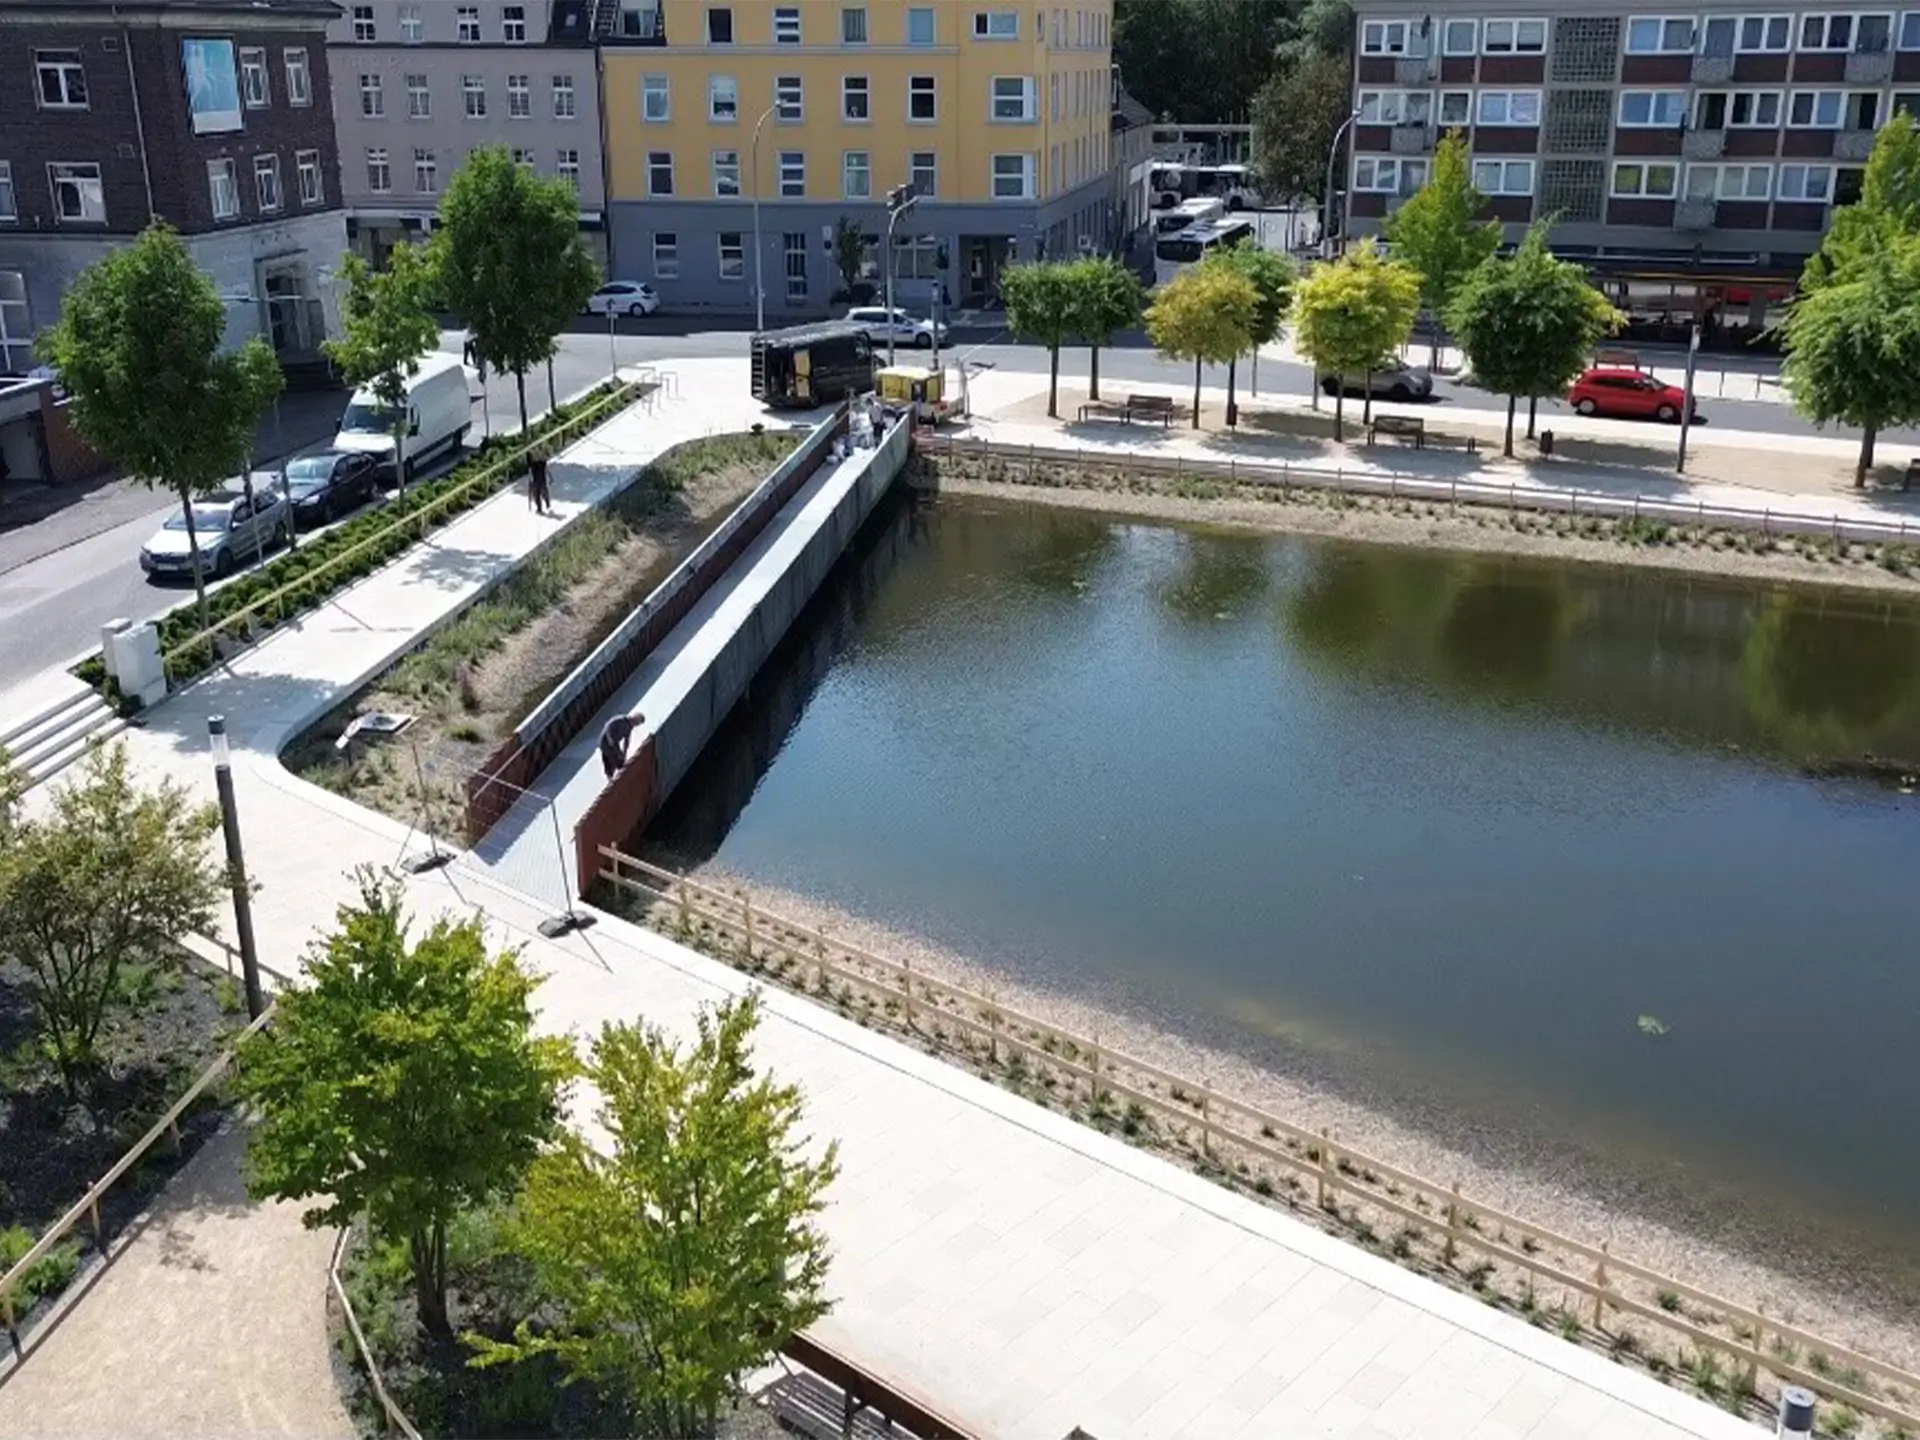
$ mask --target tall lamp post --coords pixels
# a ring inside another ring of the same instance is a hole
[[[895,229],[898,219],[912,209],[917,199],[912,184],[895,187],[887,192],[886,200],[888,216],[885,249],[885,294],[888,324],[888,365],[891,369],[895,364],[897,326],[894,311]]]
[[[1323,258],[1332,259],[1335,253],[1333,247],[1340,224],[1336,219],[1336,196],[1334,186],[1334,171],[1343,140],[1360,116],[1360,110],[1356,107],[1337,129],[1330,150],[1327,166],[1324,194],[1325,202],[1323,221],[1322,250]]]
[[[215,763],[216,781],[223,826],[229,880],[232,890],[236,929],[240,948],[248,1018],[258,1020],[264,1008],[245,868],[230,763],[229,746],[224,717],[216,714],[208,719],[208,731]]]
[[[754,243],[754,285],[756,316],[756,331],[764,331],[763,245],[761,227],[760,194],[760,171],[758,163],[758,147],[762,130],[766,122],[779,109],[777,102],[759,115],[753,128],[750,145],[750,166],[752,174],[752,219]]]

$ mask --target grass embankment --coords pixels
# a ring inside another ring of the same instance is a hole
[[[792,450],[798,435],[770,433],[697,439],[667,452],[606,506],[577,519],[561,536],[295,743],[285,756],[288,767],[315,783],[410,824],[431,824],[439,835],[458,834],[464,803],[463,782],[490,750],[674,568]],[[418,717],[401,741],[356,745],[351,758],[338,754],[334,743],[355,715],[375,710],[410,713]]]

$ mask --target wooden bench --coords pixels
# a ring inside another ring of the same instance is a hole
[[[1416,449],[1424,448],[1426,435],[1423,418],[1388,415],[1381,415],[1373,418],[1368,427],[1366,445],[1372,446],[1377,435],[1383,434],[1393,438],[1412,441]]]
[[[1187,411],[1169,397],[1140,394],[1129,394],[1125,403],[1129,421],[1136,416],[1144,420],[1158,420],[1164,427],[1168,426],[1177,418],[1185,418]]]
[[[1124,423],[1130,420],[1130,412],[1126,404],[1118,402],[1100,401],[1091,401],[1079,406],[1078,418],[1082,423],[1091,418],[1119,419]]]

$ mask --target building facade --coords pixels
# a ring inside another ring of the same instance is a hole
[[[1920,10],[1803,3],[1786,10],[1715,0],[1659,8],[1616,0],[1573,0],[1547,5],[1494,0],[1443,6],[1406,0],[1364,0],[1357,8],[1356,108],[1349,208],[1354,233],[1370,231],[1423,183],[1437,138],[1458,128],[1471,142],[1475,181],[1512,236],[1535,217],[1554,216],[1554,250],[1586,261],[1639,323],[1651,322],[1664,303],[1675,328],[1697,316],[1736,332],[1763,328],[1825,232],[1833,208],[1856,199],[1877,128],[1898,108],[1920,114]]]
[[[539,172],[566,177],[579,191],[582,229],[595,253],[604,259],[604,193],[599,89],[588,0],[343,0],[340,16],[327,29],[345,196],[353,247],[377,266],[401,240],[420,240],[430,231],[442,193],[471,150],[501,144]]]
[[[62,296],[79,272],[159,218],[176,227],[229,302],[229,343],[262,334],[287,364],[316,363],[329,326],[328,286],[346,246],[324,29],[338,8],[326,0],[63,0],[19,0],[0,12],[0,165],[0,369],[19,374],[34,367],[33,337],[57,318]]]
[[[1008,262],[1108,247],[1116,228],[1111,181],[1111,0],[1065,7],[987,0],[867,0],[734,0],[618,0],[601,0],[602,57],[612,267],[622,277],[654,282],[668,306],[753,310],[757,254],[768,323],[823,313],[845,290],[833,238],[844,220],[868,239],[860,281],[876,283],[889,189],[911,183],[920,199],[896,226],[895,274],[916,297],[942,285],[955,306],[989,304]]]

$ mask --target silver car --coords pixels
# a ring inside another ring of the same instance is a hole
[[[1430,398],[1433,388],[1432,374],[1426,369],[1395,361],[1367,375],[1349,375],[1338,377],[1323,375],[1320,379],[1320,388],[1325,395],[1333,396],[1340,387],[1348,396],[1363,397],[1370,391],[1372,398],[1404,402]]]
[[[201,572],[221,577],[291,537],[291,521],[284,497],[278,491],[256,484],[252,502],[241,492],[216,492],[193,502],[194,536],[198,542]],[[140,552],[141,568],[152,578],[193,575],[193,565],[185,515],[175,508]]]
[[[898,307],[889,312],[885,306],[851,308],[844,318],[847,323],[861,325],[877,348],[891,339],[895,344],[931,349],[937,337],[943,345],[947,341],[948,327],[925,318],[917,317]]]

